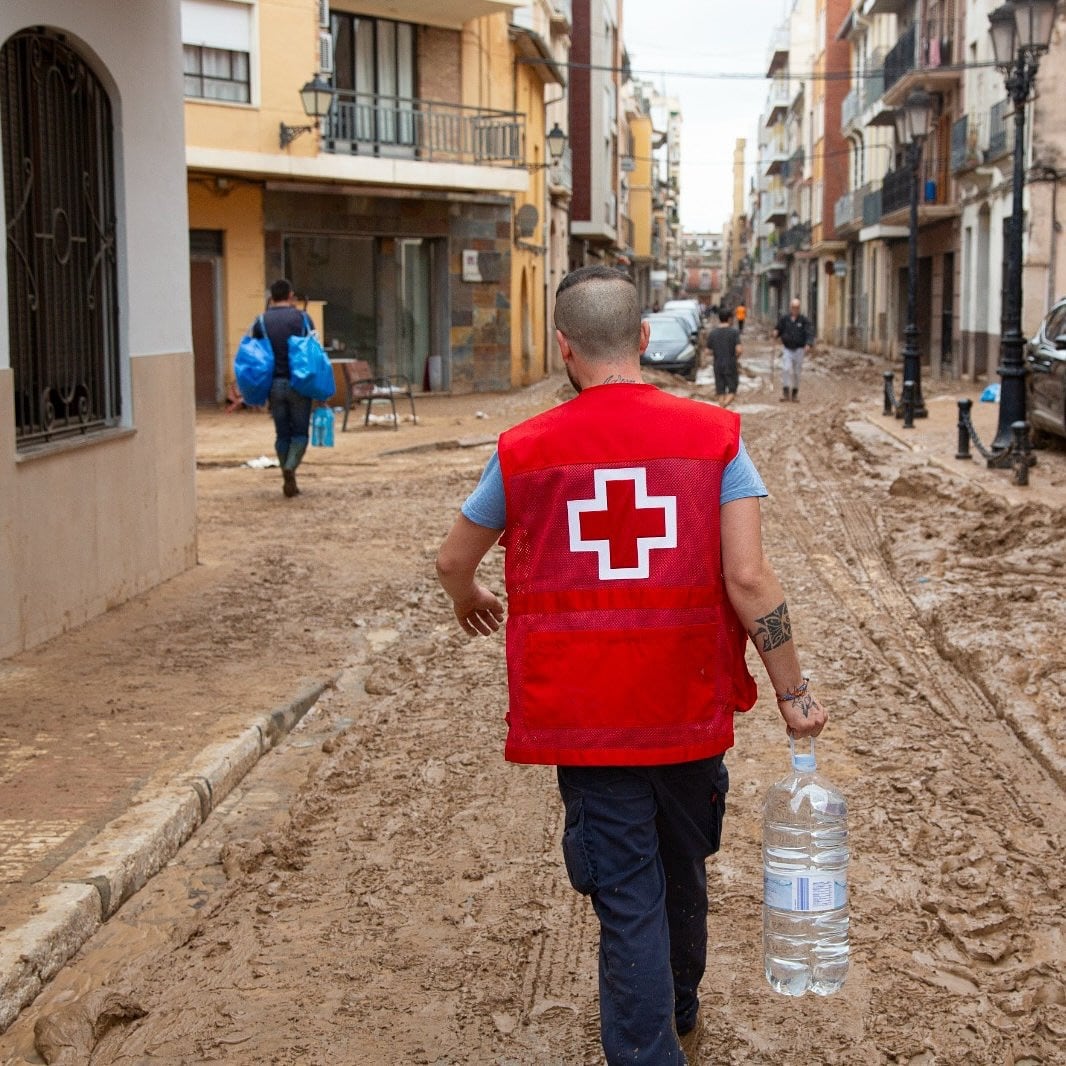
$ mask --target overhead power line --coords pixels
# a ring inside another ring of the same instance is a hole
[[[664,77],[704,80],[773,80],[773,76],[763,72],[721,71],[706,70],[698,71],[682,71],[638,69],[627,66],[556,61],[537,57],[519,57],[518,63],[532,65],[551,65],[567,69],[613,73],[650,79]],[[878,69],[862,72],[848,70],[827,70],[819,72],[787,72],[782,76],[789,81],[811,81],[863,80],[879,76],[882,71]],[[938,72],[988,69],[995,67],[994,61],[948,64],[933,68]],[[922,68],[915,68],[920,73]]]

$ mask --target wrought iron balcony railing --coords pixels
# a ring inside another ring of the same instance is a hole
[[[860,107],[860,94],[857,87],[853,87],[844,97],[841,106],[841,129],[846,130],[851,126],[858,116]]]
[[[332,110],[323,122],[322,150],[332,153],[407,158],[423,161],[515,165],[524,161],[523,137],[524,117],[521,113],[472,108],[441,102],[336,89]]]
[[[920,22],[912,22],[885,56],[883,92],[887,90],[906,74],[917,69],[931,70],[959,63],[962,58],[963,36],[960,25],[950,19],[937,17]]]

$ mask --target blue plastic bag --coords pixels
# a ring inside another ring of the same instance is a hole
[[[313,413],[311,431],[311,444],[315,446],[334,447],[334,413],[331,407],[318,407]]]
[[[313,333],[309,317],[305,313],[304,318],[306,333],[301,336],[291,336],[288,341],[288,352],[290,368],[290,383],[293,389],[301,395],[315,400],[326,401],[336,392],[332,364],[317,337]]]
[[[253,337],[251,330],[242,338],[234,360],[234,370],[238,388],[245,403],[251,406],[261,406],[267,402],[273,380],[275,363],[273,350],[269,340],[265,339],[266,333],[261,315],[257,320],[264,338]]]
[[[982,392],[980,396],[980,401],[985,402],[998,402],[1000,398],[1000,383],[991,383]]]

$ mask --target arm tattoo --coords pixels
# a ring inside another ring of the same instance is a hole
[[[791,624],[786,602],[782,602],[779,606],[765,616],[755,619],[754,625],[750,635],[757,649],[762,652],[769,652],[787,643],[792,639]]]

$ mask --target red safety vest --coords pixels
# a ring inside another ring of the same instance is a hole
[[[610,384],[585,390],[577,398],[503,433],[498,445],[506,498],[507,661],[510,699],[505,757],[514,762],[565,765],[664,765],[718,755],[733,745],[733,713],[751,708],[757,689],[743,659],[747,636],[727,599],[721,569],[719,516],[722,475],[739,448],[739,417],[727,411],[671,396],[649,385]]]

